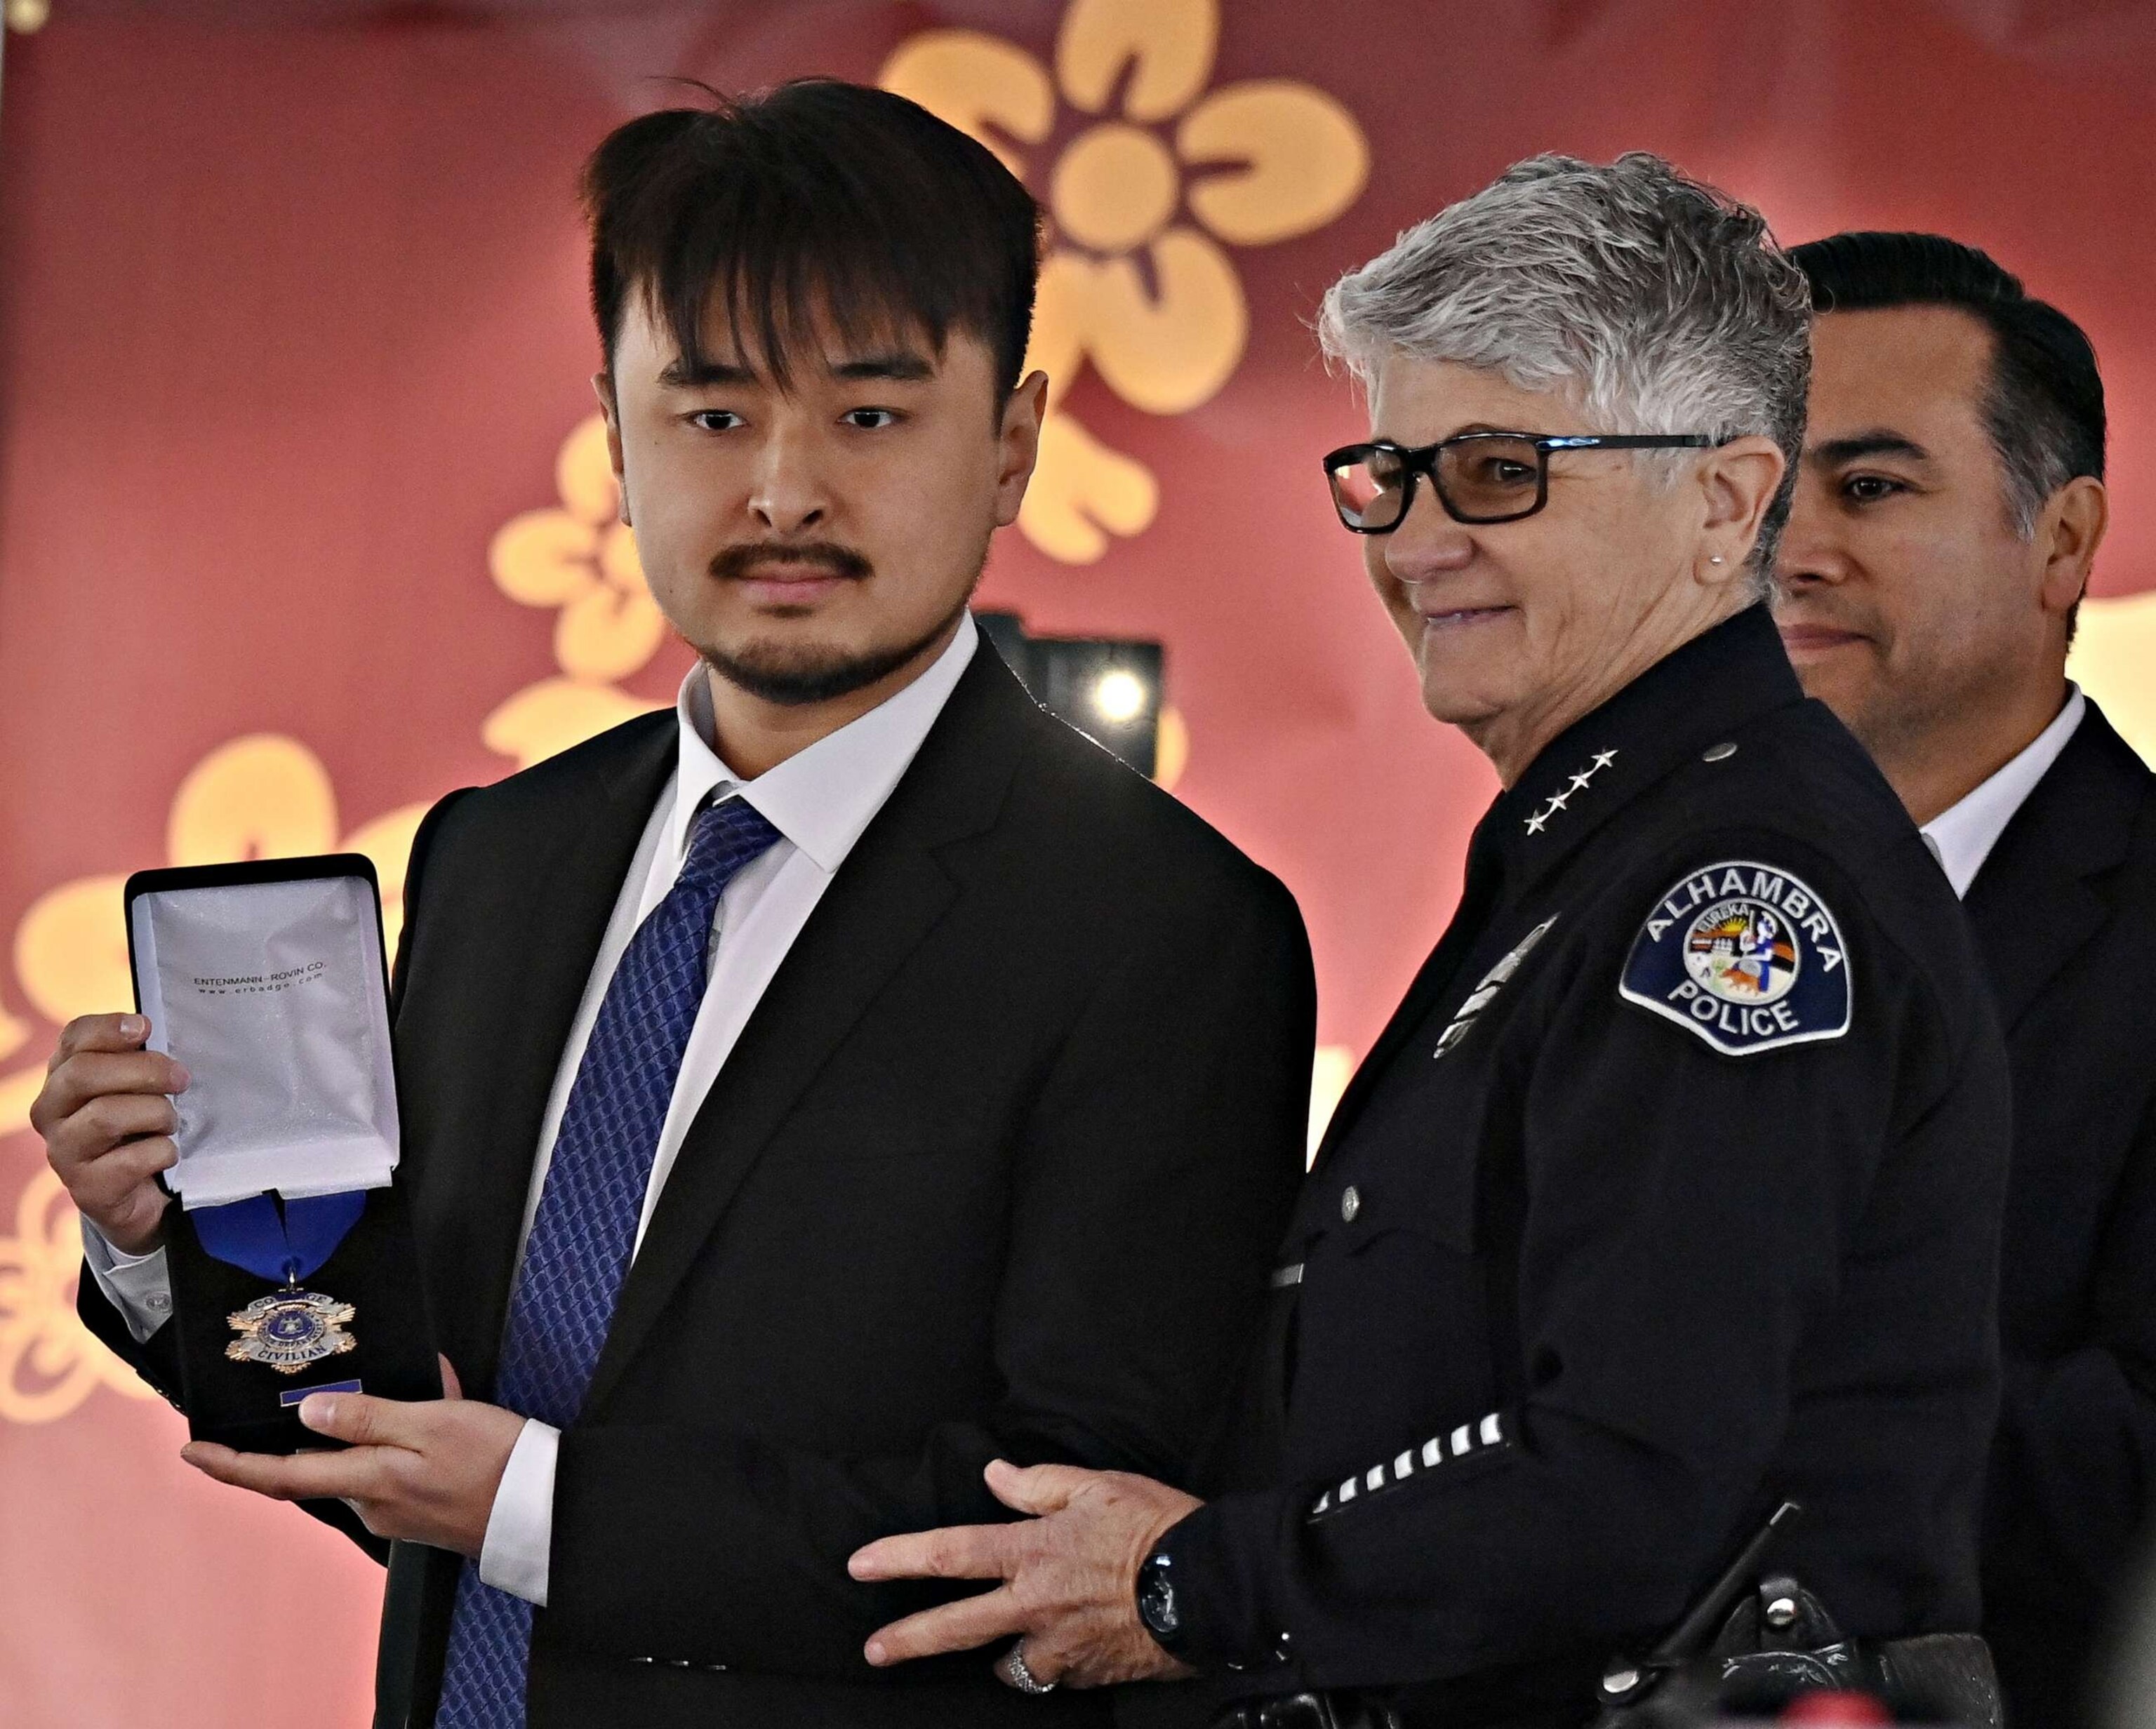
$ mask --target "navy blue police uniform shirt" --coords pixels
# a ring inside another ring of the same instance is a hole
[[[1995,1285],[2010,1120],[2005,1055],[1958,902],[1888,785],[1828,709],[1804,697],[1764,608],[1753,607],[1682,646],[1550,745],[1477,826],[1456,918],[1342,1101],[1284,1245],[1265,1393],[1276,1426],[1257,1480],[1192,1514],[1164,1539],[1189,1660],[1252,1694],[1350,1685],[1472,1700],[1478,1721],[1514,1721],[1530,1699],[1584,1721],[1604,1660],[1657,1638],[1784,1496],[1806,1510],[1774,1558],[1820,1594],[1847,1634],[1881,1638],[1976,1628],[1978,1513],[1999,1383]]]

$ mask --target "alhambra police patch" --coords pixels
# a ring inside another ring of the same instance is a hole
[[[1689,873],[1652,908],[1631,949],[1620,988],[1623,998],[1684,1026],[1725,1054],[1741,1055],[1842,1036],[1850,1027],[1852,1000],[1850,962],[1837,921],[1822,899],[1798,878],[1780,869],[1749,861],[1727,861]]]

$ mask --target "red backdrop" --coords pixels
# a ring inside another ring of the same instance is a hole
[[[1090,1],[433,6],[57,3],[45,29],[8,41],[0,144],[0,1720],[23,1728],[364,1721],[379,1573],[305,1517],[199,1483],[177,1462],[178,1419],[136,1395],[69,1317],[75,1240],[22,1116],[61,1017],[120,1000],[111,877],[170,859],[359,842],[393,860],[416,806],[674,685],[684,651],[655,641],[623,549],[599,544],[604,488],[570,436],[591,411],[575,167],[608,126],[670,98],[654,73],[743,88],[813,70],[872,81],[939,28],[985,34],[929,72],[1009,121],[998,135],[1057,213],[1072,271],[1112,272],[1111,209],[1056,168],[1101,124],[1145,131],[1173,208],[1133,219],[1164,298],[1179,244],[1199,286],[1152,310],[1190,325],[1203,364],[1140,352],[1146,310],[1065,316],[1070,522],[1001,537],[983,595],[1046,631],[1159,637],[1190,747],[1176,791],[1296,889],[1315,941],[1332,1066],[1363,1046],[1450,910],[1465,837],[1494,785],[1475,752],[1432,723],[1317,485],[1312,456],[1359,428],[1355,403],[1317,365],[1303,324],[1331,276],[1526,153],[1654,148],[1763,206],[1786,240],[1852,225],[1937,228],[1986,245],[2092,332],[2112,391],[2118,517],[2096,589],[2126,597],[2156,567],[2155,304],[2143,222],[2155,132],[2156,8],[2082,0],[1717,8],[1558,0],[1342,13],[1291,0],[1238,0],[1207,51],[1204,0],[1154,0],[1140,40],[1120,41]],[[2146,606],[2093,613],[2113,706],[2144,703]]]

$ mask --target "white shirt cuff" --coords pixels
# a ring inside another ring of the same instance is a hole
[[[545,1608],[547,1601],[552,1506],[560,1431],[533,1418],[526,1420],[506,1464],[492,1504],[480,1560],[480,1577],[483,1583]]]
[[[96,1285],[121,1316],[136,1342],[144,1342],[171,1318],[172,1297],[165,1249],[161,1245],[146,1255],[128,1254],[114,1248],[88,1220],[82,1221],[81,1234],[85,1259]]]

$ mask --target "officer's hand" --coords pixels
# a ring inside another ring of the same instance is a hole
[[[903,1619],[871,1635],[864,1655],[879,1667],[1018,1634],[1025,1670],[1038,1681],[1083,1687],[1186,1675],[1192,1672],[1156,1644],[1137,1616],[1134,1598],[1137,1569],[1163,1534],[1202,1503],[1172,1487],[1133,1475],[1051,1465],[1023,1470],[998,1460],[987,1468],[988,1485],[1005,1506],[1037,1516],[1010,1524],[952,1527],[885,1539],[858,1550],[849,1562],[851,1576],[868,1582],[917,1577],[1002,1579],[999,1588]]]
[[[49,1162],[80,1211],[115,1248],[131,1255],[146,1253],[160,1242],[167,1196],[151,1179],[175,1162],[177,1114],[169,1095],[185,1090],[190,1081],[187,1069],[169,1056],[142,1049],[151,1029],[141,1014],[79,1017],[64,1028],[49,1068],[48,1080],[30,1108],[30,1122],[45,1142]]]

